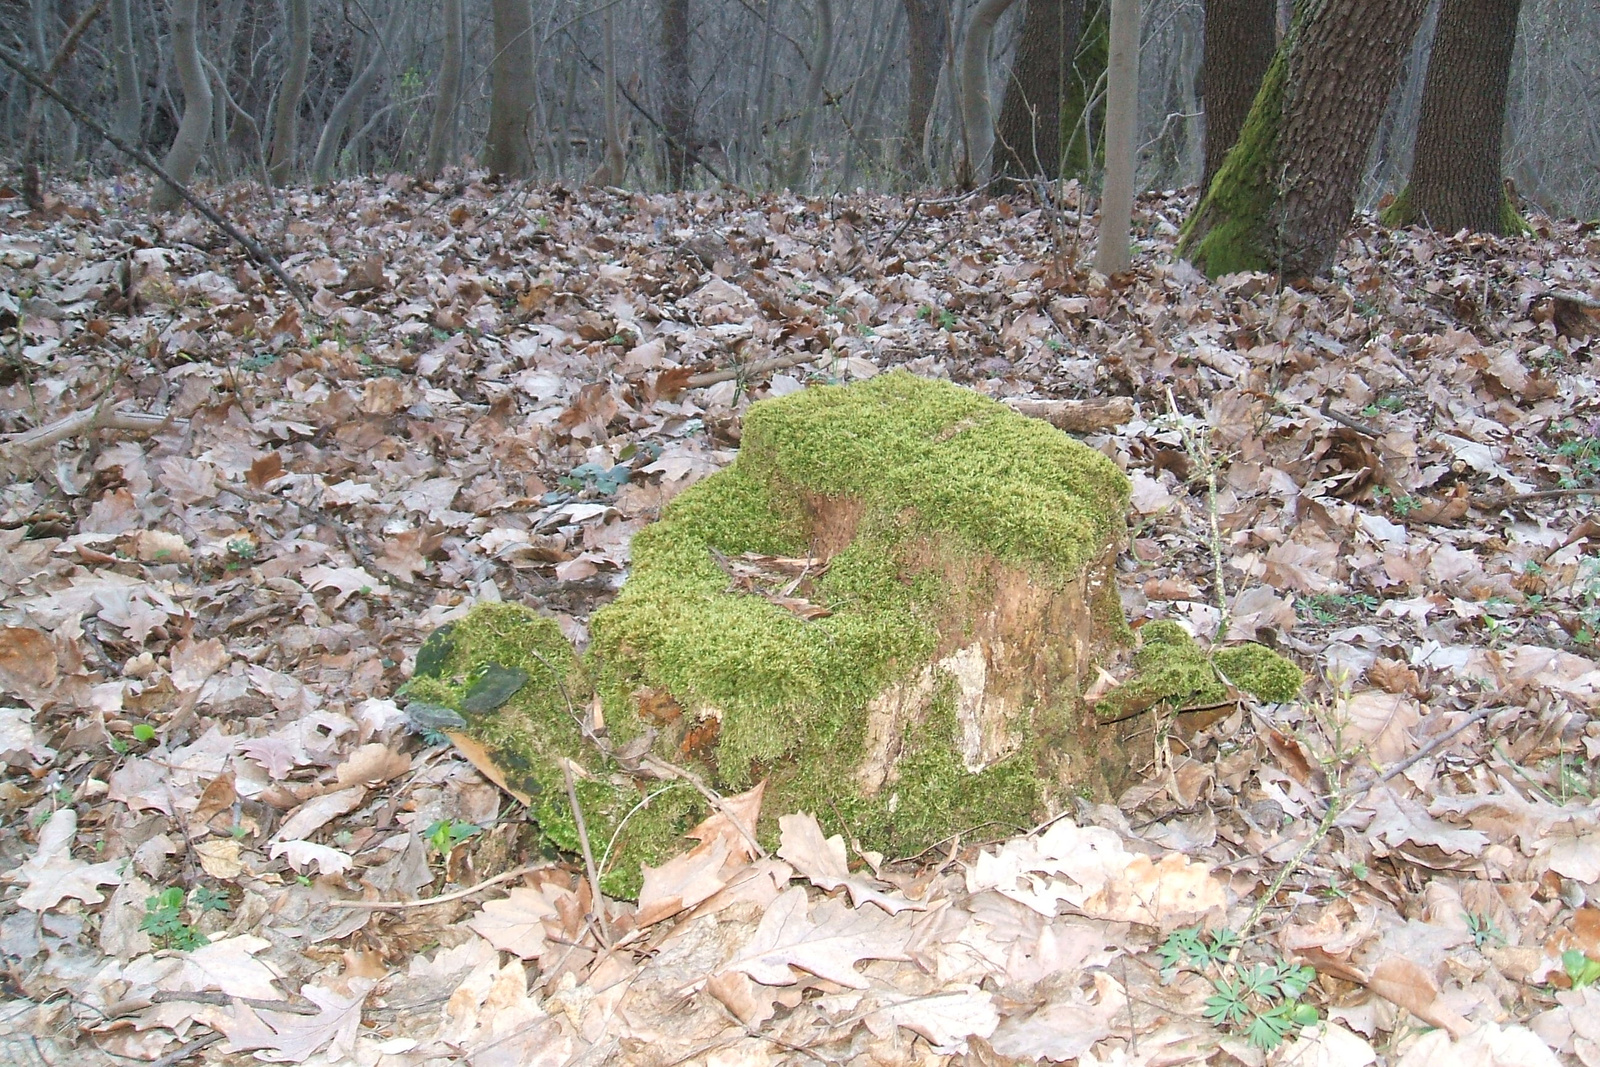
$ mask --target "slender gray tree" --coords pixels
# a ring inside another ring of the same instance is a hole
[[[271,152],[268,163],[269,173],[274,184],[285,185],[293,173],[297,146],[298,118],[304,93],[311,49],[309,0],[286,0],[287,30],[286,42],[288,51],[284,76],[280,86],[274,114],[271,139]]]
[[[210,136],[213,100],[208,78],[203,66],[198,39],[198,0],[170,0],[169,17],[174,65],[178,73],[184,101],[184,112],[176,135],[162,166],[173,179],[186,185],[190,184]],[[180,193],[171,186],[164,184],[157,188],[152,198],[152,205],[161,210],[173,209],[183,202]]]

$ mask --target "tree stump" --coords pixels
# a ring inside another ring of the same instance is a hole
[[[1110,797],[1128,783],[1152,742],[1129,745],[1130,721],[1110,722],[1082,699],[1094,669],[1131,644],[1112,570],[1124,535],[1129,481],[1108,458],[1045,424],[963,388],[897,371],[849,387],[818,387],[750,407],[736,463],[685,491],[634,540],[632,572],[618,598],[593,616],[589,657],[580,666],[552,621],[503,604],[479,608],[421,651],[409,695],[425,707],[459,714],[454,737],[528,804],[555,843],[574,848],[563,766],[579,766],[579,803],[597,852],[625,817],[607,887],[624,892],[637,886],[637,861],[656,862],[705,807],[688,786],[659,791],[583,741],[601,726],[615,752],[650,752],[731,793],[766,781],[766,812],[808,811],[867,850],[908,856],[959,833],[969,838],[1006,836],[1062,809],[1075,795]]]

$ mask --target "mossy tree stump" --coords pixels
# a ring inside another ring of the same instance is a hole
[[[562,847],[573,847],[561,760],[581,766],[580,801],[596,851],[627,821],[609,861],[608,889],[635,888],[638,860],[655,863],[704,808],[693,790],[634,781],[585,745],[576,721],[596,693],[612,745],[649,745],[656,757],[692,768],[729,793],[766,780],[765,812],[809,811],[866,849],[910,855],[952,835],[1004,836],[1062,808],[1075,795],[1109,796],[1129,781],[1136,754],[1128,743],[1129,721],[1109,723],[1081,698],[1094,669],[1131,642],[1113,577],[1130,493],[1127,478],[1102,454],[970,390],[897,372],[847,387],[819,387],[750,407],[736,463],[683,493],[633,541],[633,570],[617,600],[594,615],[589,660],[580,666],[551,621],[505,605],[477,609],[420,657],[410,696],[460,712],[465,733]]]

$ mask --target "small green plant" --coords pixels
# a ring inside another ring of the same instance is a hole
[[[957,319],[953,312],[947,309],[934,307],[930,305],[925,305],[918,310],[918,318],[931,322],[941,329],[948,330],[953,329],[957,323]]]
[[[475,824],[460,822],[450,819],[442,819],[431,824],[425,832],[425,837],[430,847],[448,862],[452,849],[482,830]]]
[[[181,887],[173,886],[147,898],[145,903],[146,913],[140,924],[140,929],[149,935],[157,947],[190,952],[209,943],[209,937],[184,920],[185,892]]]
[[[226,546],[228,555],[226,566],[228,570],[238,570],[249,566],[254,562],[258,554],[258,548],[254,540],[246,537],[238,537],[229,541]]]
[[[147,723],[137,723],[132,728],[132,733],[135,739],[141,743],[148,744],[154,740],[156,736],[156,731],[154,727]]]
[[[1390,501],[1390,506],[1397,516],[1403,518],[1421,509],[1425,502],[1416,497],[1408,495],[1394,495]]]
[[[575,492],[591,491],[600,496],[606,497],[613,496],[622,486],[631,480],[632,469],[625,464],[619,464],[608,468],[596,463],[585,463],[573,469],[568,475],[560,476],[557,480],[562,486]]]
[[[1563,968],[1571,983],[1573,989],[1583,989],[1600,981],[1600,962],[1589,957],[1582,950],[1570,949],[1562,953],[1561,957]]]
[[[1475,947],[1481,951],[1485,947],[1505,944],[1506,940],[1503,934],[1488,916],[1472,912],[1465,912],[1465,919]]]
[[[1362,409],[1363,417],[1373,417],[1381,412],[1388,413],[1397,413],[1405,407],[1405,398],[1396,394],[1387,394]]]
[[[1243,1035],[1251,1045],[1267,1051],[1278,1046],[1290,1032],[1318,1021],[1317,1008],[1300,1000],[1316,977],[1313,967],[1293,965],[1280,958],[1268,963],[1241,964],[1236,960],[1240,937],[1228,928],[1207,934],[1196,926],[1175,931],[1157,950],[1162,963],[1162,979],[1169,981],[1184,969],[1204,976],[1215,992],[1205,1000],[1204,1016],[1234,1033]]]
[[[1336,623],[1347,612],[1374,612],[1381,601],[1373,594],[1344,594],[1318,593],[1296,598],[1296,609],[1302,616],[1324,624]]]

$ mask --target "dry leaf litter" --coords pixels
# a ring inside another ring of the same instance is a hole
[[[8,473],[0,492],[0,1058],[19,1065],[268,1061],[389,1067],[598,1064],[1216,1064],[1600,1064],[1600,557],[1592,488],[1600,472],[1600,233],[1556,220],[1515,241],[1355,228],[1331,282],[1297,292],[1256,274],[1207,281],[1170,252],[1188,201],[1176,193],[1140,202],[1137,272],[1107,282],[1082,267],[1093,219],[1062,203],[698,193],[669,196],[498,184],[470,174],[448,184],[368,180],[284,195],[273,212],[247,189],[225,199],[313,296],[308,313],[194,216],[150,217],[126,183],[71,188],[48,218],[8,205],[0,231],[0,460]],[[859,856],[807,813],[783,813],[777,854],[756,856],[729,816],[754,821],[761,791],[729,799],[688,851],[648,874],[638,903],[594,900],[579,865],[540,857],[520,811],[449,748],[409,732],[395,698],[423,636],[482,599],[540,604],[581,644],[587,617],[625,578],[630,537],[678,491],[730,461],[750,401],[894,368],[950,378],[1000,398],[1132,397],[1134,415],[1087,437],[1133,477],[1134,511],[1121,576],[1130,619],[1176,618],[1206,641],[1264,640],[1314,676],[1300,703],[1193,709],[1153,718],[1144,780],[1113,804],[1086,803],[1045,828],[984,827],[923,857]],[[1318,1014],[1269,1051],[1214,1012],[1215,977],[1275,966],[1315,969],[1298,1000]],[[1243,940],[1204,968],[1179,951],[1231,930]],[[342,907],[437,897],[428,907]]]

